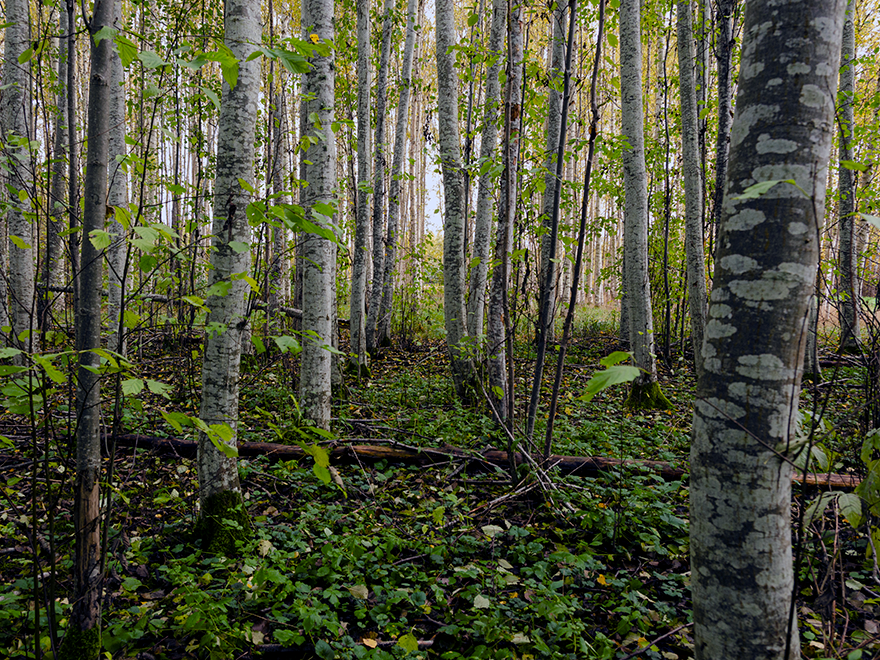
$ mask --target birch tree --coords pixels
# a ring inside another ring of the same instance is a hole
[[[840,340],[839,352],[858,350],[859,326],[859,292],[857,266],[857,244],[855,227],[856,199],[856,175],[851,168],[853,159],[855,72],[855,0],[850,0],[847,6],[847,14],[843,32],[840,76],[838,97],[839,147],[840,164],[838,170],[839,192],[838,204],[839,234],[838,264],[839,276],[838,280]]]
[[[88,138],[87,167],[84,188],[83,233],[79,292],[76,309],[76,347],[79,357],[77,376],[77,394],[76,463],[74,519],[75,546],[73,604],[69,622],[59,655],[64,660],[97,660],[101,647],[100,631],[103,572],[101,549],[100,473],[101,469],[100,408],[101,392],[98,355],[94,351],[101,347],[101,317],[102,251],[98,249],[97,235],[105,227],[109,148],[108,140],[110,92],[109,85],[113,42],[101,29],[111,25],[115,14],[115,0],[95,0],[89,28],[91,50],[87,132]]]
[[[642,67],[639,0],[622,0],[620,6],[621,120],[622,133],[627,142],[622,153],[625,195],[624,228],[624,271],[623,276],[628,314],[629,343],[636,364],[643,372],[633,383],[627,406],[639,408],[668,408],[670,404],[660,389],[657,376],[648,267],[648,218],[647,177],[645,165],[642,81],[641,77]]]
[[[508,11],[507,82],[505,94],[501,189],[494,255],[494,262],[487,314],[487,340],[489,395],[500,422],[505,422],[512,416],[513,398],[507,372],[507,353],[512,344],[507,322],[509,318],[508,299],[508,286],[511,268],[510,258],[513,244],[517,194],[517,166],[519,155],[519,125],[521,110],[523,44],[522,29],[522,9],[520,3],[512,2]]]
[[[31,217],[32,159],[31,142],[34,138],[30,130],[31,83],[30,58],[25,52],[31,47],[29,5],[28,0],[6,0],[5,53],[3,90],[0,96],[0,127],[2,131],[2,143],[8,163],[6,221],[8,232],[8,293],[10,298],[8,312],[13,344],[26,351],[31,351],[32,341],[28,334],[32,324],[32,313],[34,302],[34,268],[35,234]],[[5,307],[5,297],[0,303]]]
[[[358,52],[357,68],[358,82],[357,129],[357,162],[358,166],[356,200],[356,218],[355,239],[352,260],[352,284],[350,310],[350,330],[351,350],[355,357],[355,366],[360,376],[362,369],[367,369],[366,329],[367,263],[371,257],[369,250],[372,231],[370,223],[370,143],[371,133],[370,110],[371,71],[370,0],[356,0]]]
[[[702,358],[703,330],[706,321],[707,295],[702,217],[703,205],[703,195],[698,134],[697,89],[695,69],[693,25],[690,0],[679,0],[677,4],[677,36],[679,67],[683,174],[685,191],[685,239],[687,290],[691,317],[691,338],[697,374],[702,370]]]
[[[379,67],[377,79],[376,102],[375,155],[373,184],[372,232],[373,244],[373,276],[371,287],[369,308],[367,312],[367,332],[366,339],[368,352],[374,353],[379,347],[377,333],[382,292],[382,275],[384,271],[385,238],[385,182],[386,166],[385,141],[387,84],[390,55],[393,0],[386,0],[383,25]]]
[[[224,17],[225,43],[239,61],[237,80],[223,82],[218,133],[216,175],[214,187],[211,264],[207,304],[210,311],[207,317],[200,414],[201,420],[217,432],[209,436],[206,432],[199,433],[198,470],[201,508],[197,531],[203,540],[203,546],[213,551],[232,554],[235,540],[242,537],[248,525],[242,504],[235,451],[237,433],[241,337],[247,321],[245,310],[246,277],[250,267],[250,229],[246,215],[254,180],[254,145],[260,78],[259,60],[246,61],[261,38],[260,5],[252,0],[226,0]]]
[[[413,53],[416,39],[415,25],[417,6],[416,0],[408,0],[406,36],[401,72],[400,91],[397,109],[394,147],[389,192],[388,219],[384,244],[384,258],[382,278],[382,296],[378,316],[377,336],[379,345],[390,345],[390,324],[393,300],[393,278],[396,265],[396,252],[400,211],[401,181],[404,175],[405,143],[411,86]]]
[[[469,336],[478,337],[483,333],[483,321],[486,296],[486,283],[489,265],[491,226],[493,211],[493,173],[498,132],[499,104],[501,87],[499,78],[507,15],[507,0],[494,0],[488,54],[490,61],[486,74],[486,89],[479,159],[480,171],[478,187],[472,263],[467,310],[467,328]]]
[[[731,133],[731,154],[719,240],[718,258],[703,351],[704,369],[699,379],[694,414],[690,460],[691,571],[697,660],[738,659],[794,660],[801,657],[795,614],[791,537],[791,459],[797,452],[794,440],[809,301],[814,289],[818,252],[818,227],[825,210],[825,190],[834,126],[834,107],[845,0],[794,0],[769,6],[756,0],[746,6],[736,112]]]
[[[325,226],[332,222],[336,203],[336,145],[332,125],[335,117],[334,96],[335,69],[333,50],[328,48],[335,36],[332,0],[306,0],[303,4],[303,25],[311,40],[325,47],[321,52],[315,51],[310,59],[311,68],[305,75],[303,102],[306,123],[303,135],[308,136],[310,146],[303,154],[306,185],[302,192],[302,203],[308,218]],[[329,349],[332,344],[333,289],[335,245],[325,237],[306,232],[303,237],[303,344],[300,379],[301,405],[305,417],[321,428],[328,428],[330,420],[332,355]]]
[[[464,211],[465,207],[458,114],[458,76],[455,69],[456,30],[452,0],[436,0],[436,48],[438,91],[438,115],[439,137],[438,144],[443,178],[445,206],[443,260],[444,300],[444,320],[454,386],[460,399],[466,401],[471,398],[470,383],[473,378],[472,362],[462,341],[466,338],[465,311]]]

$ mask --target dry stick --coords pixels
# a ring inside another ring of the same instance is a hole
[[[591,80],[590,94],[591,120],[589,130],[588,157],[585,171],[577,249],[571,284],[569,304],[564,323],[562,338],[557,357],[555,376],[547,422],[543,458],[545,462],[549,460],[552,443],[552,436],[565,360],[570,337],[579,286],[580,275],[583,259],[591,175],[594,159],[595,146],[599,117],[599,111],[597,101],[597,85],[605,20],[605,0],[599,0],[599,22],[594,63]]]
[[[629,660],[641,654],[652,646],[685,628],[693,626],[693,622],[689,623],[683,624],[653,640],[645,646],[621,658],[620,660]]]
[[[548,337],[551,327],[553,301],[550,295],[553,285],[554,270],[552,260],[555,256],[558,239],[558,231],[565,148],[570,96],[570,85],[574,34],[577,12],[577,0],[571,0],[570,5],[569,27],[564,75],[562,106],[562,113],[556,163],[554,200],[551,215],[550,243],[548,253],[552,262],[547,264],[546,275],[541,294],[539,317],[539,337],[533,382],[527,417],[526,438],[531,441],[533,434],[539,398]]]

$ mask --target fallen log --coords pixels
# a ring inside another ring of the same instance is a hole
[[[490,449],[482,452],[471,452],[456,447],[420,448],[397,444],[384,445],[368,444],[369,439],[350,439],[328,447],[331,459],[339,463],[377,462],[381,460],[412,465],[428,465],[456,461],[470,461],[487,467],[491,466],[506,469],[509,465],[508,452]],[[629,467],[644,469],[657,473],[665,479],[671,481],[687,478],[687,471],[661,461],[638,459],[620,459],[597,456],[551,456],[549,464],[563,474],[591,477],[616,468]],[[190,458],[196,457],[197,441],[174,438],[162,438],[133,434],[116,435],[117,446],[143,448]],[[299,446],[264,442],[239,442],[238,447],[239,457],[250,458],[264,455],[274,460],[298,460],[308,456]],[[862,480],[854,475],[830,473],[797,473],[792,481],[815,487],[839,490],[855,488]],[[518,452],[515,457],[517,465],[527,462],[525,456]]]

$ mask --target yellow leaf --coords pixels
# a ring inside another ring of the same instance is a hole
[[[643,637],[639,637],[637,641],[640,648],[647,647],[648,643],[647,639]]]
[[[366,637],[361,640],[363,645],[364,645],[370,648],[376,648],[378,644],[378,643],[375,639],[367,638]]]
[[[320,38],[316,33],[315,35],[314,33],[310,35],[310,38],[313,43],[318,44],[320,40]]]
[[[597,580],[598,583],[603,586],[607,586],[608,584],[604,575],[600,574]]]

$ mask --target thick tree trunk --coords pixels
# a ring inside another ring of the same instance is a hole
[[[467,309],[467,330],[469,335],[476,338],[483,334],[484,311],[486,299],[486,284],[490,257],[493,196],[492,184],[495,177],[492,172],[494,168],[498,129],[500,86],[499,74],[503,55],[502,50],[507,19],[507,0],[494,0],[492,23],[490,32],[488,57],[492,58],[486,73],[486,93],[479,159],[480,171],[478,186],[471,273]]]
[[[514,2],[509,5],[507,61],[507,80],[504,117],[504,142],[502,154],[503,168],[491,287],[488,304],[487,341],[489,396],[499,421],[506,423],[511,415],[512,405],[511,385],[507,377],[507,347],[509,332],[508,286],[511,269],[510,256],[512,251],[518,189],[517,182],[517,167],[519,155],[523,47],[521,6]]]
[[[33,338],[28,334],[33,328],[34,290],[34,255],[36,248],[34,227],[30,217],[33,180],[31,141],[36,138],[30,131],[31,81],[30,59],[19,61],[31,45],[30,32],[29,3],[25,0],[6,0],[5,57],[2,94],[0,94],[0,124],[5,155],[14,166],[6,173],[7,197],[6,223],[8,231],[8,290],[9,298],[8,317],[12,330],[12,344],[28,352],[33,348]],[[0,305],[6,306],[5,296]]]
[[[855,217],[856,207],[856,180],[854,171],[845,166],[844,161],[853,161],[854,102],[855,86],[855,0],[849,0],[843,34],[839,88],[838,95],[839,155],[840,165],[838,170],[839,192],[838,210],[839,226],[839,244],[838,317],[840,328],[839,352],[859,350],[859,296],[856,227]]]
[[[366,299],[368,287],[367,268],[370,259],[370,239],[372,232],[370,221],[370,189],[371,184],[370,141],[371,133],[370,110],[371,73],[370,0],[357,0],[358,61],[357,149],[358,172],[357,176],[355,241],[352,258],[352,284],[350,310],[350,341],[355,367],[359,375],[368,367],[366,340]]]
[[[300,379],[301,405],[304,416],[320,428],[328,428],[330,420],[332,352],[327,348],[332,345],[333,281],[335,270],[335,246],[327,239],[308,233],[303,237],[303,330],[304,336]],[[336,144],[332,126],[335,120],[334,93],[335,70],[333,50],[327,55],[316,55],[310,59],[312,67],[305,77],[304,97],[305,115],[307,119],[306,132],[311,138],[311,147],[304,153],[306,186],[303,190],[302,204],[309,219],[322,225],[334,219],[328,216],[328,209],[336,205]],[[305,0],[303,7],[303,26],[323,44],[329,44],[335,37],[332,0]]]
[[[400,211],[401,181],[404,175],[405,143],[411,86],[413,53],[416,39],[415,25],[417,6],[416,0],[408,0],[406,37],[401,74],[401,86],[397,110],[394,148],[389,191],[388,219],[385,242],[385,248],[382,281],[382,295],[378,318],[377,336],[379,345],[390,345],[390,322],[392,313],[394,272],[396,268],[396,252]]]
[[[809,301],[814,289],[818,252],[818,227],[825,208],[825,191],[834,123],[834,105],[845,0],[792,0],[769,9],[757,0],[747,4],[736,113],[731,134],[731,156],[719,241],[718,258],[703,351],[704,370],[699,380],[692,433],[691,466],[691,566],[697,660],[738,659],[794,660],[801,657],[795,616],[790,514],[793,447]],[[742,195],[750,185],[779,181],[762,195]]]
[[[231,438],[225,444],[236,446],[242,332],[246,324],[245,307],[246,284],[240,277],[249,273],[251,234],[245,211],[252,197],[239,180],[252,187],[254,179],[254,144],[260,77],[259,60],[246,61],[260,39],[260,6],[251,0],[225,0],[225,43],[239,61],[237,84],[232,89],[224,80],[218,131],[216,176],[214,192],[210,286],[206,304],[209,308],[203,365],[200,418],[209,425],[227,425],[231,431]],[[198,467],[201,508],[198,529],[205,547],[216,552],[231,553],[235,551],[234,541],[246,528],[246,520],[242,508],[236,459],[214,444],[224,442],[200,432]],[[237,520],[238,526],[224,524],[228,520]]]
[[[59,654],[62,659],[94,660],[98,658],[101,646],[100,638],[101,602],[103,575],[100,538],[100,471],[101,467],[100,408],[101,393],[100,378],[96,371],[100,359],[93,351],[101,347],[101,307],[102,253],[89,238],[91,232],[104,230],[107,212],[106,208],[109,150],[109,118],[111,63],[114,51],[112,41],[106,37],[95,44],[93,36],[113,21],[115,0],[96,0],[90,26],[91,58],[89,92],[87,172],[85,177],[82,252],[76,315],[76,348],[80,356],[77,378],[77,446],[74,514],[75,546],[73,606],[67,631]]]
[[[707,311],[707,291],[704,252],[704,239],[702,219],[703,195],[698,133],[697,90],[694,56],[694,42],[690,0],[677,0],[677,37],[680,80],[682,153],[685,196],[685,240],[688,301],[691,314],[691,341],[694,353],[695,368],[698,375],[702,369],[702,355],[703,333]]]
[[[464,210],[465,206],[458,118],[458,78],[455,67],[456,31],[452,0],[435,0],[436,12],[436,46],[438,93],[439,150],[443,177],[445,206],[443,260],[444,294],[444,316],[453,382],[459,398],[468,402],[472,397],[473,366],[466,347],[462,344],[466,336],[465,313]]]
[[[641,72],[642,68],[639,0],[622,0],[620,7],[620,39],[622,132],[628,143],[628,148],[623,148],[623,163],[625,194],[624,229],[624,281],[628,318],[629,341],[636,365],[643,373],[633,384],[627,405],[638,408],[667,408],[669,404],[659,387],[654,350],[653,322],[648,267],[648,216],[647,177],[645,163]]]
[[[381,307],[382,281],[384,270],[385,240],[385,188],[386,154],[385,135],[386,117],[387,83],[390,55],[393,1],[386,0],[385,6],[379,67],[377,81],[374,178],[373,189],[373,220],[372,224],[373,254],[372,264],[373,270],[369,308],[367,312],[367,332],[366,337],[367,349],[371,354],[378,350],[379,346],[377,328],[379,321],[379,311]]]

